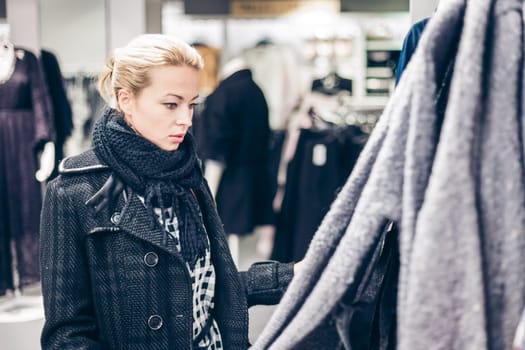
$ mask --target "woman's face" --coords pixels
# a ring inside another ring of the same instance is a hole
[[[165,151],[175,151],[183,141],[188,130],[192,124],[193,110],[198,98],[199,80],[199,72],[194,68],[187,66],[162,66],[153,68],[150,74],[151,84],[136,95],[131,94],[125,90],[119,91],[119,104],[124,113],[126,121],[137,133]]]

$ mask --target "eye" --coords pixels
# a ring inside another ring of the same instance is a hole
[[[164,103],[164,104],[166,107],[167,108],[171,110],[176,108],[178,105],[175,103]]]
[[[196,108],[195,107],[199,105],[199,103],[194,103],[190,104],[190,107],[192,110]]]

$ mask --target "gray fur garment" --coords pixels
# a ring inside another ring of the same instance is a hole
[[[364,255],[380,233],[380,226],[385,218],[396,220],[400,228],[400,267],[397,313],[397,349],[422,350],[509,349],[524,305],[525,287],[525,210],[523,124],[524,83],[523,4],[522,0],[442,0],[438,10],[427,26],[414,55],[351,175],[312,240],[301,270],[294,278],[276,311],[252,349],[295,349],[307,335],[315,334],[354,280]],[[437,115],[436,104],[444,72],[448,67],[447,54],[453,61],[450,92],[442,124]],[[457,51],[446,52],[457,45]]]

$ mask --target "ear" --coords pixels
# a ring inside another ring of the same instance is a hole
[[[120,89],[117,94],[117,103],[122,111],[123,111],[125,115],[131,115],[133,110],[133,103],[134,101],[132,93],[125,89]]]

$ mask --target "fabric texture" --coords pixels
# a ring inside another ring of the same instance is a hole
[[[5,294],[6,290],[14,290],[39,281],[38,242],[38,230],[42,198],[40,185],[35,178],[37,167],[37,152],[44,143],[54,139],[54,130],[51,119],[51,106],[40,62],[31,51],[15,47],[15,66],[12,74],[6,82],[0,85],[0,295]],[[20,283],[16,287],[12,271],[15,262]],[[11,251],[12,244],[15,248],[16,257]]]
[[[208,244],[195,193],[204,194],[202,175],[199,166],[191,133],[186,134],[184,141],[177,150],[170,152],[162,150],[152,143],[136,133],[127,125],[122,116],[113,109],[108,108],[102,117],[96,122],[93,137],[94,150],[98,157],[111,167],[117,175],[137,193],[145,198],[146,207],[150,210],[153,219],[153,207],[158,205],[161,209],[162,223],[166,219],[164,215],[166,207],[171,207],[175,212],[180,222],[181,252],[185,260],[193,265],[198,258],[204,257]],[[207,206],[206,210],[212,211],[213,201],[208,198],[203,204]],[[167,243],[167,235],[164,229],[163,243]]]
[[[104,187],[113,174],[113,170],[99,160],[94,152],[90,150],[78,156],[67,158],[62,162],[60,175],[48,184],[43,207],[40,233],[42,289],[46,322],[42,333],[41,343],[43,349],[165,349],[192,349],[192,296],[191,279],[185,261],[174,245],[164,245],[161,225],[151,225],[151,215],[137,195],[121,190],[114,205],[105,205],[97,212],[85,204],[95,196],[112,196]],[[293,275],[293,265],[267,262],[250,267],[248,271],[238,272],[230,254],[226,237],[216,211],[208,212],[206,205],[200,206],[210,243],[211,258],[216,274],[214,314],[221,334],[223,348],[239,350],[248,348],[248,305],[279,302]],[[196,192],[199,204],[204,200],[201,196],[212,197],[203,179],[204,193]]]
[[[253,348],[258,349],[300,349],[301,340],[313,336],[344,293],[352,286],[365,254],[370,251],[379,232],[379,223],[387,217],[399,223],[400,266],[397,305],[397,349],[510,349],[524,301],[525,236],[523,232],[525,212],[522,106],[524,100],[523,83],[523,3],[519,0],[451,0],[442,3],[428,24],[413,57],[350,177],[317,231],[304,259],[304,267],[294,279],[281,303]],[[452,67],[450,92],[441,121],[437,103],[442,93],[441,85]]]

